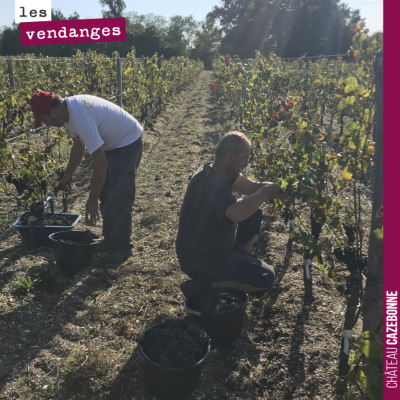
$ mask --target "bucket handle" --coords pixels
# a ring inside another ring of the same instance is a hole
[[[46,206],[48,202],[50,205],[51,215],[55,214],[54,213],[54,208],[53,199],[51,197],[47,197],[46,202],[45,200],[43,210]]]
[[[202,317],[203,315],[203,313],[191,310],[190,309],[186,307],[186,313],[190,315],[196,315],[194,316]]]

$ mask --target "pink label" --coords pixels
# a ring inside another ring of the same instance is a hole
[[[103,19],[93,19],[71,20],[58,21],[36,22],[26,22],[20,24],[21,46],[33,45],[41,45],[62,44],[73,43],[96,42],[126,41],[126,29],[125,18],[105,18]]]

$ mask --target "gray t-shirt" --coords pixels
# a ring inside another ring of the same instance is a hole
[[[237,224],[224,215],[229,206],[237,201],[231,190],[232,185],[236,179],[232,179],[229,181],[223,181],[209,165],[206,164],[198,169],[189,182],[184,198],[180,213],[178,233],[176,243],[176,250],[180,263],[195,263],[205,258],[223,256],[234,248],[237,228]]]

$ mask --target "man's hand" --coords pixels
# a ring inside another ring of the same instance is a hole
[[[278,183],[273,183],[266,186],[265,186],[261,189],[266,197],[266,201],[271,201],[275,199],[282,199],[286,196],[284,192],[281,188]]]
[[[89,196],[89,198],[86,204],[85,211],[86,209],[86,214],[85,218],[86,222],[89,222],[89,218],[91,224],[95,225],[98,218],[99,218],[99,214],[98,199],[93,200]]]
[[[71,149],[70,158],[63,177],[58,183],[55,189],[61,189],[65,190],[70,189],[70,185],[73,175],[82,159],[85,148],[83,141],[77,138],[73,137],[73,145]]]
[[[235,222],[241,222],[255,213],[263,202],[284,198],[285,194],[277,183],[274,183],[269,185],[263,186],[258,190],[254,193],[242,199],[241,199],[229,206],[225,213],[226,217]]]
[[[66,191],[68,189],[70,189],[70,184],[72,180],[72,178],[67,178],[64,176],[56,185],[55,189],[63,189],[61,190]]]
[[[62,179],[54,184],[54,192],[56,196],[60,190],[63,190],[64,192],[68,190],[71,190],[71,184],[72,178],[69,179],[69,180],[64,177]]]
[[[94,164],[93,166],[92,175],[89,198],[92,199],[99,199],[100,195],[106,179],[108,165],[106,155],[103,146],[92,153],[91,157]]]

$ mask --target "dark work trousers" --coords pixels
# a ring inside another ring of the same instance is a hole
[[[187,260],[178,259],[182,270],[193,279],[208,282],[214,282],[235,281],[244,284],[248,284],[254,287],[265,289],[269,289],[273,284],[275,276],[273,269],[264,262],[245,250],[242,246],[259,233],[262,219],[262,213],[259,208],[254,214],[238,224],[236,240],[232,251],[217,256],[203,257],[198,257]]]
[[[126,242],[130,242],[132,230],[132,210],[135,198],[135,175],[140,163],[143,149],[143,137],[141,137],[130,145],[105,152],[108,164],[106,180],[100,195],[100,209],[103,220],[103,233],[104,239],[115,245]]]

